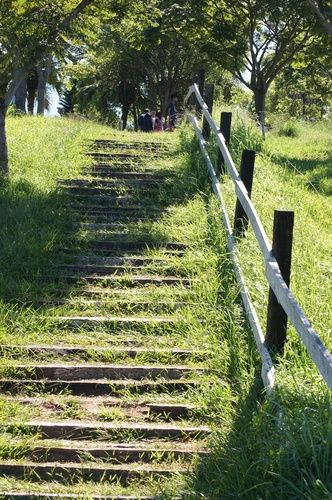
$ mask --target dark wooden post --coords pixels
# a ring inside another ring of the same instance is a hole
[[[188,104],[187,102],[189,108],[195,108],[196,104],[196,97],[194,93],[189,97],[188,102]],[[193,75],[191,85],[195,85],[193,84],[197,83],[197,79],[196,75]]]
[[[305,122],[306,108],[306,94],[304,91],[302,94],[302,121]]]
[[[204,87],[205,73],[204,69],[199,69],[198,72],[198,79],[197,84],[198,82],[198,88],[201,95],[202,97],[204,94]],[[198,117],[201,117],[202,113],[201,114],[201,109],[200,105],[197,100],[196,103],[196,113]]]
[[[212,84],[207,84],[206,87],[205,96],[204,100],[207,105],[209,113],[212,114],[213,105],[214,91],[214,85]],[[211,131],[210,126],[204,115],[203,120],[202,132],[204,138],[207,139],[210,137],[210,133]]]
[[[223,135],[224,136],[227,147],[229,147],[230,137],[231,125],[232,113],[230,112],[223,112],[221,113],[220,122],[220,130]],[[225,164],[224,159],[221,152],[219,148],[218,147],[217,166],[216,170],[223,176],[226,172]]]
[[[248,193],[249,198],[251,197],[251,193],[253,180],[254,167],[255,159],[255,150],[243,150],[241,163],[240,170],[240,176],[243,183]],[[237,198],[236,203],[234,222],[234,232],[236,235],[243,236],[248,226],[248,219],[246,214],[239,200]]]
[[[275,211],[274,216],[273,240],[272,249],[278,264],[283,278],[288,288],[290,283],[291,257],[294,220],[294,211]],[[287,321],[287,316],[271,288],[269,289],[269,300],[267,316],[266,343],[272,353],[278,353],[283,354],[284,346],[286,341]]]

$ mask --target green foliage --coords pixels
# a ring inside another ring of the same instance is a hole
[[[287,121],[283,123],[282,123],[278,132],[280,136],[291,137],[297,137],[299,134],[298,125],[296,122],[292,121]]]
[[[180,95],[185,93],[191,81],[191,75],[203,61],[199,53],[193,46],[185,31],[187,26],[186,15],[187,9],[178,5],[169,6],[166,2],[153,2],[145,9],[136,3],[123,19],[118,19],[116,23],[107,17],[100,20],[97,37],[89,41],[84,59],[66,70],[71,77],[70,88],[72,80],[76,81],[73,98],[77,111],[90,115],[94,112],[103,118],[109,112],[121,106],[125,125],[129,111],[133,115],[140,112],[146,107],[153,109],[161,109],[164,114],[172,92],[177,91]]]
[[[269,91],[269,96],[267,105],[267,109],[274,113],[282,113],[286,120],[288,116],[302,119],[303,111],[308,119],[313,116],[317,120],[326,115],[326,111],[331,105],[332,87],[331,70],[328,62],[331,58],[332,40],[326,37],[319,36],[314,38],[314,42],[310,49],[300,52],[291,63],[286,66],[276,79],[274,84]],[[305,109],[303,109],[303,98],[291,98],[292,95],[297,95],[305,93],[305,97],[310,99],[313,98],[319,99],[317,103],[305,102]]]
[[[237,2],[223,0],[214,4],[198,1],[193,3],[193,15],[197,24],[197,42],[200,47],[208,56],[218,64],[222,63],[224,68],[228,71],[254,94],[256,114],[265,110],[265,98],[271,84],[287,63],[292,60],[295,54],[305,49],[312,37],[311,24],[308,18],[310,13],[303,10],[302,1],[281,1],[270,0],[264,3],[260,1],[253,2],[249,1]]]

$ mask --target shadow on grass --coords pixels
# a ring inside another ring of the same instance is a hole
[[[47,193],[39,191],[27,181],[20,181],[15,183],[7,179],[1,179],[0,214],[0,274],[0,298],[5,301],[16,301],[20,303],[31,303],[39,296],[43,295],[48,284],[39,280],[45,271],[60,262],[59,246],[64,237],[70,230],[72,223],[70,214],[65,210],[68,203],[68,196],[56,189]]]
[[[296,174],[305,175],[305,183],[309,190],[314,190],[323,195],[330,196],[332,195],[332,153],[326,151],[324,155],[324,159],[320,158],[314,159],[300,159],[297,157],[291,158],[280,155],[272,158],[274,162],[286,167],[289,172],[295,172]]]
[[[184,493],[181,498],[185,500],[201,498],[212,500],[221,500],[235,498],[255,499],[260,498],[274,498],[265,496],[266,486],[262,477],[257,475],[260,464],[255,462],[263,449],[263,443],[257,440],[257,415],[259,415],[259,402],[262,398],[262,384],[258,376],[245,394],[238,394],[238,399],[234,411],[235,417],[231,423],[231,428],[227,428],[227,422],[224,429],[214,431],[211,441],[210,453],[199,458],[194,471],[189,475],[187,483],[188,493]]]
[[[82,237],[81,223],[87,221],[87,216],[84,212],[84,207],[93,204],[110,208],[106,200],[99,203],[84,193],[74,196],[65,185],[46,192],[41,191],[25,179],[15,183],[9,179],[0,179],[0,298],[4,301],[39,308],[40,300],[54,296],[61,287],[63,295],[69,295],[76,287],[76,283],[71,283],[61,279],[60,265],[75,262],[75,256],[89,252],[89,240],[91,233]],[[144,217],[149,217],[149,208],[156,207],[161,211],[150,216],[150,234],[140,234],[135,225],[128,225],[124,238],[129,241],[136,241],[140,239],[162,241],[168,239],[157,229],[151,229],[152,222],[162,217],[163,213],[169,206],[184,203],[197,193],[197,183],[193,177],[186,174],[186,169],[175,168],[171,165],[157,171],[164,179],[151,188],[140,193],[138,188],[133,193],[133,201],[129,199],[127,204],[136,203],[146,210]],[[104,232],[103,239],[111,240],[118,237]],[[115,200],[113,208],[120,207]],[[72,204],[80,209],[71,208]]]

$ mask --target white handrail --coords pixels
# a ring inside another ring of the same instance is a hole
[[[247,191],[237,171],[227,147],[225,139],[210,114],[207,106],[199,92],[198,87],[195,83],[190,88],[185,98],[185,104],[190,96],[194,93],[206,119],[216,137],[218,146],[221,152],[226,166],[235,186],[235,193],[241,204],[253,229],[266,265],[266,277],[278,301],[283,308],[309,353],[329,388],[332,392],[332,357],[302,311],[282,277],[278,264],[274,256],[267,236],[257,213],[250,199]],[[226,211],[217,176],[206,149],[206,144],[195,118],[187,113],[187,118],[193,125],[199,141],[200,148],[205,159],[212,181],[213,190],[221,204],[222,215],[228,241],[228,246],[233,262],[236,278],[240,287],[241,295],[248,318],[255,337],[256,342],[262,361],[262,376],[265,387],[269,389],[273,388],[274,382],[274,369],[254,307],[250,299],[248,290],[245,283],[238,260],[238,255],[236,244]]]

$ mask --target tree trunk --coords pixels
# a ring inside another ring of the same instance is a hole
[[[261,123],[261,117],[263,113],[264,115],[265,109],[265,103],[267,91],[267,86],[264,78],[261,74],[257,80],[255,88],[253,89],[254,93],[255,103],[255,109],[256,113],[259,123]]]
[[[124,102],[122,108],[122,115],[121,119],[123,122],[123,130],[125,130],[127,125],[128,115],[130,107],[130,103],[128,102]]]
[[[264,88],[263,90],[260,88],[256,88],[254,92],[255,100],[255,109],[258,121],[261,123],[261,117],[263,113],[264,115],[265,110],[265,106],[266,92]]]
[[[5,121],[6,113],[8,108],[3,98],[0,98],[0,164],[1,172],[3,176],[9,174],[8,159],[8,152],[6,134],[5,125]]]
[[[137,108],[136,100],[133,104],[133,110],[134,124],[134,128],[137,133],[138,129],[138,120],[139,114],[140,114],[138,109]]]
[[[34,110],[34,106],[36,94],[38,86],[38,78],[37,71],[38,70],[34,69],[29,74],[27,81],[27,88],[28,96],[27,94],[28,104],[28,112],[32,114],[33,114]]]
[[[26,79],[23,79],[22,81],[17,88],[15,95],[15,103],[16,109],[17,109],[25,113],[26,113],[26,106],[27,88],[27,84]]]
[[[44,115],[45,110],[46,98],[46,87],[47,83],[51,70],[52,59],[50,55],[46,61],[44,67],[38,67],[37,70],[38,80],[37,99],[38,103],[37,108],[37,114]]]
[[[40,115],[44,115],[46,98],[46,85],[47,81],[46,70],[45,68],[38,67],[37,70],[38,79],[37,96],[37,114]]]

